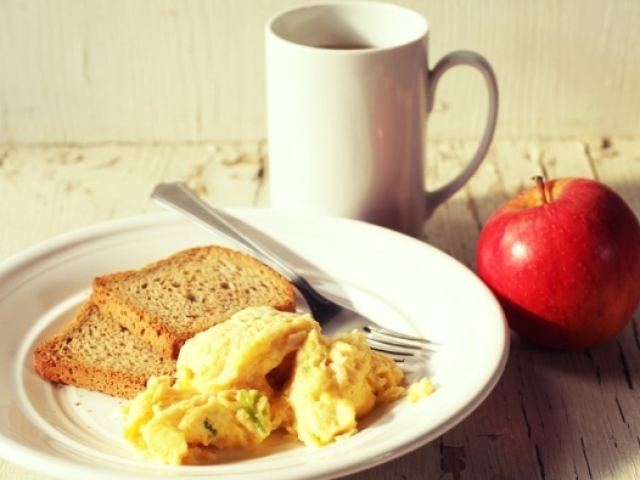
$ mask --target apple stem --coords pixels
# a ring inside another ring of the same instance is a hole
[[[544,180],[542,176],[535,176],[534,179],[539,190],[543,205],[549,203],[549,199],[548,199],[546,190]]]

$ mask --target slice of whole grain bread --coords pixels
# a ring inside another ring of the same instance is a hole
[[[295,289],[289,281],[269,267],[247,254],[220,246],[203,246],[184,250],[140,269],[115,273],[95,278],[93,284],[93,299],[103,314],[109,316],[137,335],[163,355],[175,359],[184,342],[198,333],[226,320],[236,312],[250,306],[270,306],[283,311],[295,311]]]
[[[44,379],[52,382],[70,385],[103,392],[117,397],[132,398],[144,389],[150,376],[173,375],[176,368],[175,360],[161,355],[138,337],[123,327],[117,322],[101,313],[95,304],[89,300],[79,311],[73,321],[64,328],[62,332],[36,347],[33,354],[35,370]]]

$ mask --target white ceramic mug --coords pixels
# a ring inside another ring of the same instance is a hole
[[[496,123],[498,104],[498,90],[495,76],[489,63],[478,54],[466,51],[453,52],[442,58],[431,71],[428,66],[428,24],[425,18],[411,10],[390,4],[358,1],[352,2],[313,4],[287,10],[274,16],[266,24],[266,68],[270,206],[274,208],[335,215],[358,219],[384,226],[417,237],[422,235],[425,221],[437,207],[465,184],[477,169],[489,149]],[[423,165],[427,113],[431,110],[438,80],[445,71],[457,65],[473,66],[483,74],[489,94],[488,118],[485,131],[476,153],[464,170],[449,183],[434,191],[425,190]]]

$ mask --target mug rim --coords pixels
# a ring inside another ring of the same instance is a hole
[[[428,37],[429,25],[427,19],[417,11],[403,6],[387,3],[371,1],[349,1],[322,1],[287,8],[277,12],[268,19],[265,25],[265,31],[267,36],[289,45],[311,51],[328,53],[355,54],[394,49],[423,41]],[[293,39],[291,35],[287,36],[285,32],[284,22],[290,21],[295,16],[311,13],[315,11],[335,12],[348,9],[365,9],[388,15],[393,11],[396,17],[400,14],[413,22],[411,30],[407,29],[400,34],[397,41],[372,41],[370,45],[361,46],[354,48],[340,49],[327,45],[315,45]]]

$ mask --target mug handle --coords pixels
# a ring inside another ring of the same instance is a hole
[[[438,82],[444,73],[451,68],[460,65],[470,66],[478,70],[484,77],[489,96],[487,121],[482,139],[473,157],[464,170],[450,182],[432,192],[425,191],[425,206],[426,218],[429,218],[437,207],[447,200],[467,182],[483,161],[489,149],[495,131],[498,108],[498,88],[496,78],[491,66],[485,58],[475,52],[467,51],[458,51],[447,54],[439,61],[433,69],[428,72],[429,79],[427,113],[431,112],[434,103],[435,93]]]

